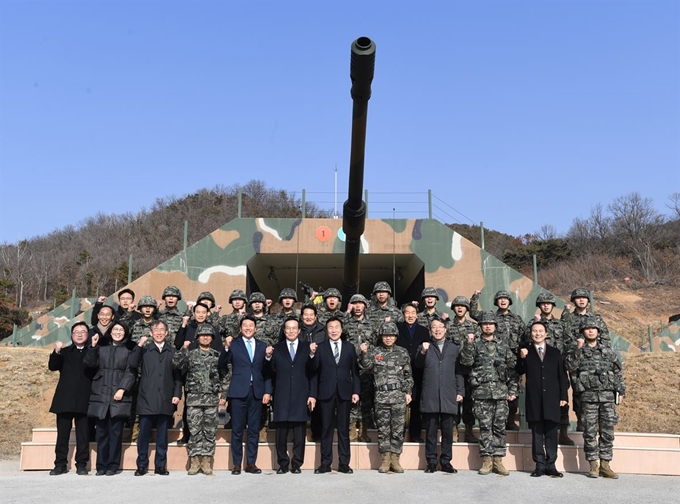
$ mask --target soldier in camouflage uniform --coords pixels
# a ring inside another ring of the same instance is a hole
[[[333,316],[340,318],[343,325],[347,322],[348,315],[340,309],[342,300],[342,296],[339,290],[335,288],[327,288],[323,294],[323,301],[322,306],[318,309],[317,316],[319,322],[325,327],[328,320]]]
[[[155,315],[157,311],[157,302],[152,296],[146,295],[141,298],[138,303],[138,309],[141,313],[141,319],[136,320],[131,330],[131,339],[136,345],[142,337],[150,338],[152,326],[156,320]]]
[[[367,317],[377,331],[382,324],[389,316],[390,322],[403,322],[404,320],[402,312],[397,307],[391,296],[392,292],[390,285],[384,281],[379,281],[374,286],[372,296],[375,301],[367,310]]]
[[[384,322],[378,330],[383,345],[370,348],[367,342],[360,343],[361,352],[359,360],[359,367],[365,372],[372,372],[375,388],[376,421],[378,429],[378,446],[382,461],[379,472],[384,474],[390,470],[396,473],[404,473],[400,460],[404,439],[406,415],[406,407],[412,400],[411,394],[413,382],[409,353],[403,348],[395,345],[398,329],[395,322]]]
[[[371,442],[367,430],[374,427],[374,387],[373,378],[369,373],[361,372],[360,377],[361,384],[360,401],[352,405],[350,413],[350,429],[349,436],[351,441]],[[365,341],[371,348],[377,344],[377,336],[372,325],[368,320],[365,315],[368,302],[362,294],[354,294],[350,300],[352,311],[343,327],[343,331],[354,346],[357,355],[361,355],[361,344]],[[357,429],[360,430],[357,436]]]
[[[165,304],[165,308],[159,311],[156,318],[165,322],[168,327],[168,335],[166,339],[166,343],[174,346],[175,337],[181,325],[184,314],[179,311],[177,303],[182,299],[182,295],[180,289],[175,286],[168,286],[163,290],[162,298]]]
[[[186,374],[185,390],[188,413],[188,421],[191,434],[188,445],[188,453],[190,460],[188,475],[196,475],[199,471],[207,475],[213,475],[212,466],[216,443],[215,436],[218,420],[218,407],[226,403],[227,381],[226,376],[218,370],[218,360],[220,353],[210,346],[214,337],[214,329],[212,325],[205,323],[197,327],[198,348],[188,351],[190,341],[186,342],[180,351],[176,353],[173,359],[173,366]]]
[[[545,292],[539,294],[536,299],[536,307],[539,308],[539,312],[527,326],[525,330],[524,340],[521,346],[528,348],[532,343],[531,332],[531,328],[535,321],[541,321],[546,328],[547,334],[545,341],[547,344],[559,350],[564,358],[566,356],[565,347],[564,323],[553,315],[553,311],[556,304],[556,297],[550,293]],[[561,406],[561,413],[558,442],[563,445],[574,446],[574,441],[570,439],[567,433],[569,426],[569,405]]]
[[[481,335],[478,324],[467,317],[470,307],[470,301],[464,296],[456,296],[451,303],[455,316],[448,321],[446,338],[462,348],[468,334]],[[473,432],[475,421],[473,410],[473,403],[472,394],[469,377],[469,368],[465,366],[461,366],[464,380],[465,393],[463,397],[463,404],[455,421],[453,438],[455,443],[459,440],[458,425],[462,419],[465,426],[464,442],[469,443],[476,443],[479,441]]]
[[[580,326],[583,321],[591,317],[598,323],[598,338],[601,343],[606,346],[611,347],[611,341],[607,325],[599,314],[595,314],[589,310],[590,292],[584,288],[575,288],[572,293],[570,299],[574,306],[574,310],[570,313],[568,305],[563,312],[561,318],[564,328],[564,354],[568,353],[568,349],[576,344],[577,339],[581,337]],[[576,384],[570,373],[570,383],[572,388],[573,410],[577,417],[577,431],[582,432],[583,428],[581,417],[580,394],[577,390]]]
[[[236,289],[229,295],[229,302],[233,309],[232,313],[222,316],[219,321],[218,325],[223,340],[228,337],[236,338],[239,332],[239,326],[240,318],[245,312],[245,306],[248,300],[245,293],[241,289]]]
[[[423,309],[419,312],[417,321],[419,325],[423,326],[429,330],[431,320],[435,317],[445,321],[449,318],[448,314],[439,311],[436,307],[436,305],[439,300],[439,296],[437,290],[432,287],[428,287],[422,290],[421,301],[423,305]]]
[[[601,476],[615,479],[619,476],[609,467],[613,454],[614,428],[618,421],[615,405],[617,397],[622,398],[625,393],[621,363],[614,350],[602,343],[599,339],[600,322],[594,316],[583,320],[581,324],[582,337],[577,340],[577,344],[569,349],[566,359],[566,367],[572,374],[575,390],[581,394],[581,418],[584,429],[583,435],[585,455],[590,464],[589,477],[594,478]],[[599,430],[599,443],[597,438]]]
[[[520,316],[512,312],[509,307],[512,305],[512,298],[510,293],[505,290],[499,290],[494,297],[494,304],[497,308],[495,315],[497,323],[497,328],[496,332],[497,336],[505,340],[514,354],[517,354],[525,329],[525,324]],[[515,419],[518,409],[518,399],[509,402],[509,407],[506,428],[508,430],[519,431],[519,426],[515,423]],[[470,314],[471,318],[478,321],[481,313],[478,308],[478,302],[481,291],[476,291],[471,298],[470,303]]]
[[[290,317],[298,318],[299,315],[295,309],[293,304],[297,302],[297,294],[295,290],[291,288],[283,288],[279,295],[279,304],[283,307],[279,313],[269,315],[270,323],[272,328],[272,332],[277,335],[277,339],[274,344],[285,339],[284,330],[283,332],[285,321]]]
[[[502,475],[510,474],[503,465],[502,460],[506,453],[505,435],[508,410],[508,402],[516,398],[518,391],[518,376],[515,369],[516,363],[516,354],[509,346],[505,338],[499,338],[496,334],[497,323],[495,313],[485,310],[478,319],[483,335],[478,339],[470,333],[461,352],[460,363],[470,367],[470,380],[474,405],[474,413],[479,422],[480,432],[479,446],[483,464],[478,474],[486,475],[493,471]]]
[[[214,295],[211,293],[206,291],[199,294],[195,304],[202,303],[209,307],[209,313],[206,321],[215,327],[219,327],[220,316],[221,306],[219,305],[216,306],[216,301]]]

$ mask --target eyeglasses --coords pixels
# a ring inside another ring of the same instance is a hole
[[[88,331],[86,330],[76,330],[71,334],[88,334]]]

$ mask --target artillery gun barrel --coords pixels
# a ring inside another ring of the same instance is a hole
[[[343,276],[343,309],[347,304],[351,296],[359,291],[359,267],[360,240],[365,230],[366,206],[363,200],[364,165],[368,101],[371,96],[371,85],[374,75],[375,55],[376,47],[374,42],[367,37],[360,37],[352,43],[351,48],[350,77],[352,82],[351,93],[353,105],[348,198],[343,205],[343,229],[345,236],[345,254]]]

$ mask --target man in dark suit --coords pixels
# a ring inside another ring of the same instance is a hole
[[[262,405],[270,403],[272,388],[271,379],[264,368],[266,344],[254,338],[256,330],[256,318],[248,313],[240,320],[240,338],[226,337],[225,346],[219,358],[218,367],[226,373],[231,363],[231,377],[228,388],[227,399],[231,404],[231,415],[232,423],[231,446],[233,461],[232,475],[240,475],[243,456],[243,430],[247,427],[248,432],[247,440],[245,472],[255,474],[262,472],[256,465]]]
[[[532,344],[527,348],[520,349],[517,370],[518,374],[526,374],[526,418],[532,430],[532,457],[537,466],[531,474],[532,478],[547,475],[559,477],[564,476],[555,467],[558,443],[558,430],[560,419],[560,408],[567,404],[567,396],[568,382],[560,350],[545,343],[547,332],[546,322],[542,319],[533,321],[531,331]]]
[[[59,340],[55,344],[54,352],[50,353],[48,367],[50,371],[59,371],[60,375],[49,412],[56,413],[57,434],[54,469],[50,471],[50,475],[60,475],[68,472],[67,465],[71,427],[75,422],[76,444],[75,463],[78,475],[88,475],[87,466],[89,462],[89,423],[87,414],[92,381],[97,369],[87,368],[83,362],[85,354],[85,346],[88,340],[88,326],[84,321],[78,321],[71,327],[71,336],[72,344],[66,347]]]
[[[339,472],[350,474],[354,471],[349,467],[350,457],[349,424],[351,405],[359,401],[360,385],[358,362],[354,346],[350,343],[342,340],[342,322],[340,318],[333,316],[326,323],[326,329],[329,340],[320,344],[311,360],[311,369],[317,374],[312,381],[311,397],[317,400],[322,420],[321,447],[321,464],[315,471],[315,475],[331,472],[333,428],[337,410],[337,425]]]
[[[402,311],[405,321],[397,323],[399,333],[395,344],[406,349],[411,357],[411,364],[414,383],[412,391],[412,402],[408,405],[409,427],[409,434],[411,442],[422,442],[421,434],[422,430],[422,425],[420,405],[420,398],[423,375],[423,369],[414,367],[414,360],[421,344],[431,340],[429,330],[418,323],[418,310],[416,304],[408,303],[402,306]]]
[[[288,472],[291,461],[287,449],[288,432],[293,429],[293,455],[291,473],[300,474],[304,460],[306,422],[309,418],[309,411],[313,410],[315,401],[310,394],[310,372],[308,365],[310,358],[310,344],[300,339],[300,321],[294,316],[290,316],[284,321],[283,329],[285,340],[267,348],[266,355],[274,380],[273,419],[276,425],[276,448],[279,467],[276,474],[284,474]]]

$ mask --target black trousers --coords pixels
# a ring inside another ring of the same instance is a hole
[[[441,431],[442,435],[441,444],[441,452],[439,460],[442,465],[452,462],[453,426],[457,415],[445,413],[423,413],[426,433],[426,460],[428,464],[437,464],[437,431],[441,423]]]
[[[321,442],[321,465],[331,465],[332,461],[333,428],[337,413],[338,460],[340,465],[349,465],[350,459],[349,426],[350,413],[352,404],[350,400],[343,400],[339,398],[336,392],[330,399],[318,401],[317,405],[320,409],[322,421]]]
[[[532,457],[537,466],[545,468],[554,468],[557,457],[558,441],[558,423],[548,420],[531,422],[530,426],[532,430]]]
[[[278,463],[280,467],[288,468],[291,462],[287,449],[288,432],[292,429],[293,433],[293,449],[292,468],[300,468],[304,461],[306,426],[306,422],[276,422],[276,427],[275,440]]]
[[[137,450],[138,456],[136,462],[137,468],[142,469],[148,468],[149,464],[149,446],[152,428],[154,421],[156,424],[156,444],[154,466],[156,468],[166,468],[167,462],[168,438],[167,432],[172,420],[172,416],[168,415],[140,415],[139,424],[140,429],[137,444]]]
[[[97,454],[96,467],[97,471],[118,471],[120,465],[122,450],[122,438],[123,428],[127,418],[111,418],[109,411],[105,419],[96,419],[96,432]]]
[[[421,436],[422,427],[423,423],[420,408],[421,384],[414,382],[414,386],[412,390],[412,400],[408,407],[410,411],[409,414],[409,426],[408,428],[410,437],[412,441],[419,439]]]
[[[76,451],[75,460],[76,468],[86,468],[89,462],[89,419],[86,414],[76,413],[60,413],[56,415],[57,437],[55,448],[55,468],[67,468],[67,461],[69,449],[69,442],[70,434],[73,423],[75,423],[76,445]]]

